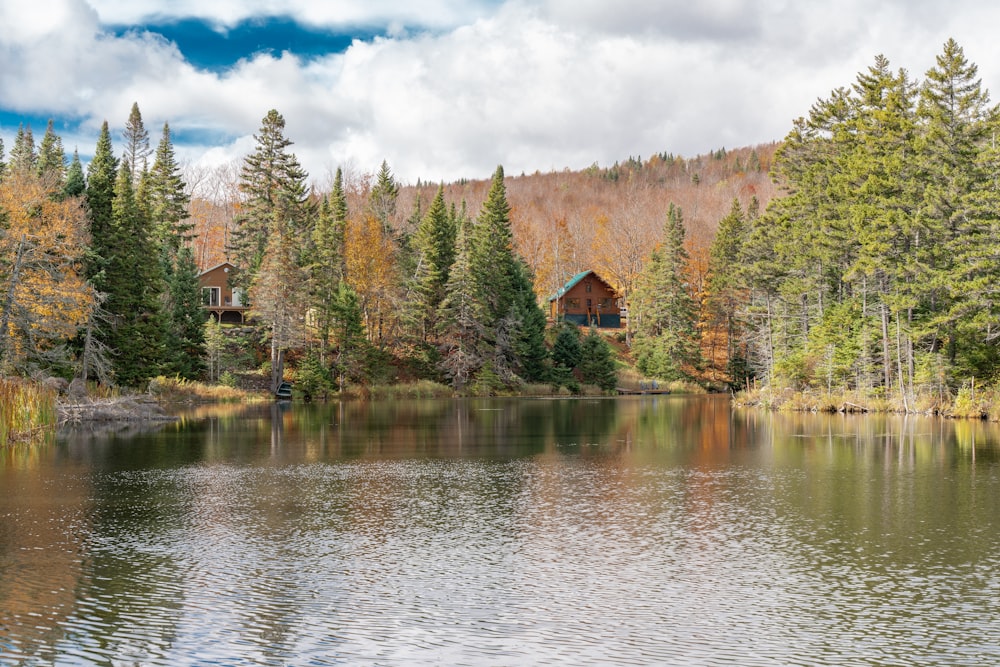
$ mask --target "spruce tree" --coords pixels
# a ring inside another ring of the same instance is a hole
[[[369,207],[372,213],[381,223],[385,234],[389,236],[393,236],[393,224],[396,213],[399,187],[392,174],[387,161],[383,160],[381,167],[369,196]]]
[[[482,343],[484,336],[484,326],[477,317],[477,298],[470,258],[471,254],[472,221],[466,217],[460,225],[456,243],[456,257],[450,271],[444,298],[439,309],[438,328],[439,332],[442,370],[455,389],[460,390],[467,386],[485,361]]]
[[[700,356],[697,344],[694,304],[683,276],[688,257],[684,245],[685,233],[681,210],[672,204],[669,208],[661,246],[653,252],[640,278],[640,284],[635,296],[634,307],[639,321],[634,346],[636,365],[644,374],[665,379],[682,379],[685,375],[684,366],[698,365]]]
[[[86,182],[81,161],[80,162],[78,151],[74,150],[73,157],[66,172],[66,176],[62,192],[63,196],[68,197],[75,197],[83,195],[86,190]]]
[[[137,103],[135,101],[131,108],[129,117],[126,122],[123,132],[124,150],[122,163],[127,164],[135,182],[137,182],[148,168],[148,158],[152,151],[150,147],[148,131],[144,127],[142,116]]]
[[[607,392],[613,391],[617,385],[617,372],[613,355],[610,346],[595,328],[591,328],[581,344],[581,361],[579,367],[581,378],[584,383],[595,385]]]
[[[44,178],[49,179],[54,183],[61,184],[66,176],[66,164],[64,151],[61,138],[55,133],[53,121],[50,119],[40,145],[37,163],[37,173]]]
[[[184,241],[188,239],[193,228],[193,223],[188,222],[190,197],[186,191],[186,185],[180,173],[180,168],[175,158],[169,125],[164,123],[161,139],[157,147],[153,164],[149,174],[148,193],[153,232],[159,244],[174,253]]]
[[[241,289],[250,300],[249,288],[256,278],[264,259],[272,226],[279,217],[285,218],[295,230],[303,232],[310,221],[310,212],[306,182],[307,175],[300,165],[296,156],[287,149],[293,143],[284,136],[285,121],[281,114],[273,109],[264,116],[259,134],[255,134],[256,146],[254,152],[245,158],[241,172],[239,188],[245,199],[235,221],[236,227],[230,240],[232,256],[237,269],[230,279],[234,287]]]
[[[166,282],[166,300],[168,324],[166,335],[165,373],[191,380],[200,378],[205,370],[205,315],[202,306],[202,297],[198,271],[191,248],[183,244],[178,250]]]
[[[976,327],[965,328],[964,315],[972,310],[964,303],[974,292],[968,283],[956,290],[956,276],[966,274],[970,264],[977,264],[971,256],[966,263],[959,261],[970,250],[969,239],[977,237],[980,211],[969,210],[969,193],[982,190],[978,184],[991,178],[981,170],[985,163],[979,159],[987,145],[994,141],[995,131],[989,121],[997,115],[997,108],[989,106],[989,95],[981,86],[977,66],[968,62],[961,47],[952,39],[948,39],[921,87],[917,112],[918,124],[917,149],[919,157],[919,177],[924,186],[919,214],[922,237],[918,250],[918,263],[925,268],[926,278],[920,282],[924,310],[937,310],[942,314],[922,327],[925,338],[933,349],[936,341],[947,340],[950,359],[954,363],[966,339],[973,348],[978,347]]]
[[[444,190],[441,186],[427,211],[422,217],[412,240],[416,264],[416,270],[410,282],[410,298],[406,306],[415,338],[423,343],[432,340],[436,332],[439,307],[444,298],[451,266],[454,261],[457,232],[454,219],[450,216],[444,202]]]
[[[88,275],[97,290],[103,293],[107,292],[104,278],[102,274],[104,267],[116,248],[116,241],[113,237],[112,209],[115,196],[115,186],[117,170],[117,161],[113,155],[110,134],[107,121],[103,122],[94,155],[88,166],[87,174],[86,197],[91,229],[92,251],[88,258]]]
[[[16,135],[14,144],[11,151],[7,168],[13,172],[33,173],[36,171],[38,158],[30,124],[26,127],[22,124],[20,124]]]
[[[329,344],[336,298],[340,284],[344,279],[344,226],[335,219],[334,212],[329,195],[322,200],[319,207],[313,232],[309,262],[311,305],[316,317],[318,334],[324,349]]]
[[[150,233],[149,222],[136,199],[127,162],[117,172],[112,210],[112,231],[114,242],[114,250],[107,259],[103,284],[107,295],[106,307],[112,318],[112,325],[108,335],[108,343],[114,354],[114,376],[119,385],[137,388],[161,370],[164,351],[165,322],[162,312],[163,279],[159,254]]]

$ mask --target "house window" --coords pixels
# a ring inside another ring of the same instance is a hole
[[[567,310],[580,310],[580,298],[566,298],[566,306]]]
[[[204,306],[213,307],[219,306],[220,302],[220,287],[202,287],[202,302]]]
[[[610,310],[612,303],[612,298],[604,298],[599,301],[599,307],[603,310]]]
[[[591,293],[592,291],[592,283],[586,281],[585,286],[585,292],[587,293]]]

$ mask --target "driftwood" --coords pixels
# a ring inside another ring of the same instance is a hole
[[[845,401],[841,407],[840,412],[847,413],[866,413],[870,410],[866,407]]]
[[[71,403],[59,403],[57,407],[59,424],[93,422],[160,422],[177,421],[177,417],[168,415],[165,411],[155,400],[147,396],[128,396],[114,399],[78,399]]]

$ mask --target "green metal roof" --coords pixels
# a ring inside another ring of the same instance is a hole
[[[591,270],[587,270],[574,276],[562,287],[553,295],[549,297],[548,301],[550,302],[556,300],[565,294],[587,276],[594,272]]]

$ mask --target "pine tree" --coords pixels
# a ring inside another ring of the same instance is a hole
[[[469,259],[477,310],[476,316],[487,330],[496,329],[501,319],[508,314],[514,300],[513,282],[516,269],[513,251],[513,235],[509,217],[510,207],[507,201],[503,167],[498,167],[493,176],[491,187],[472,231],[469,246]]]
[[[485,361],[482,346],[484,327],[476,315],[477,299],[470,257],[471,253],[472,221],[466,217],[460,226],[456,243],[456,257],[450,271],[444,298],[440,307],[439,327],[442,370],[455,389],[460,390],[467,386]]]
[[[406,306],[415,336],[420,342],[429,342],[436,332],[439,307],[444,298],[451,266],[454,261],[457,232],[454,219],[450,216],[444,202],[444,188],[441,186],[427,211],[420,221],[412,241],[416,264],[416,271],[410,281],[410,298]]]
[[[142,119],[138,105],[135,101],[131,108],[129,117],[123,130],[124,150],[122,163],[127,164],[135,182],[137,182],[141,176],[148,168],[148,158],[152,153],[149,142],[149,136]]]
[[[264,260],[272,225],[280,218],[284,218],[298,232],[304,232],[311,215],[306,184],[307,175],[300,165],[295,155],[286,149],[293,143],[284,137],[285,122],[281,114],[272,109],[265,115],[259,133],[254,135],[257,144],[253,153],[245,158],[241,172],[239,188],[245,199],[235,220],[236,228],[231,238],[231,250],[236,269],[231,279],[233,286],[248,294],[250,285],[255,281]]]
[[[369,194],[369,206],[372,213],[381,223],[385,234],[392,236],[393,232],[393,224],[396,212],[399,190],[399,186],[396,182],[385,159],[382,164],[374,186]]]
[[[183,244],[178,250],[166,281],[166,310],[168,321],[164,373],[191,380],[198,379],[205,370],[205,316],[202,307],[202,297],[197,268],[191,248]]]
[[[20,123],[9,158],[8,166],[8,170],[14,172],[34,173],[37,168],[38,157],[30,124],[26,127]]]
[[[66,176],[62,192],[63,197],[77,197],[83,195],[86,191],[86,182],[81,161],[80,162],[78,151],[74,150],[73,157],[66,172]]]
[[[338,284],[337,294],[334,299],[333,320],[333,336],[337,351],[334,366],[337,372],[339,388],[343,390],[347,380],[359,381],[363,379],[364,362],[368,349],[368,345],[363,328],[361,311],[357,295],[346,282],[342,281]]]
[[[579,368],[583,383],[596,385],[606,392],[613,391],[617,385],[617,372],[613,355],[607,341],[599,334],[595,328],[591,328],[588,334],[583,340],[581,347],[581,360]]]
[[[635,297],[635,310],[639,321],[634,346],[637,367],[645,374],[665,379],[682,379],[685,375],[684,366],[699,364],[694,304],[684,279],[684,270],[688,257],[684,245],[685,233],[681,210],[672,204],[669,208],[661,246],[653,252],[648,263],[640,277],[640,284]]]
[[[517,271],[514,282],[515,298],[511,313],[513,324],[513,341],[512,348],[515,372],[524,381],[537,383],[549,380],[551,376],[550,356],[545,343],[546,316],[538,304],[528,266],[522,261],[518,261],[516,265]]]
[[[975,236],[978,223],[973,221],[978,215],[969,210],[969,194],[981,188],[977,185],[990,177],[981,171],[980,154],[992,138],[990,120],[997,115],[996,107],[990,107],[988,93],[982,88],[977,66],[968,62],[961,47],[952,39],[948,39],[933,68],[927,71],[917,108],[918,128],[917,149],[920,160],[919,177],[924,185],[919,213],[922,236],[917,252],[920,266],[925,267],[926,279],[920,281],[924,310],[940,311],[942,315],[932,320],[924,335],[936,348],[934,341],[947,340],[952,363],[958,354],[963,315],[970,309],[961,302],[973,293],[967,285],[955,290],[955,276],[965,272],[969,264],[956,262],[969,248],[968,238]],[[974,333],[970,345],[977,347]]]
[[[162,312],[163,278],[161,272],[160,256],[150,234],[149,223],[136,199],[129,168],[126,162],[118,171],[115,186],[112,214],[114,251],[107,259],[104,278],[104,284],[107,295],[106,308],[113,318],[107,341],[114,354],[115,379],[120,385],[137,388],[160,371],[164,350],[164,318]]]
[[[94,156],[88,166],[87,174],[86,195],[92,238],[92,251],[88,258],[88,276],[99,292],[106,293],[105,279],[101,273],[116,247],[113,235],[112,211],[115,192],[117,161],[113,155],[110,134],[107,121],[103,122],[95,150]]]
[[[745,358],[737,350],[739,335],[737,328],[738,309],[743,304],[743,292],[737,269],[746,236],[744,213],[738,199],[734,199],[729,214],[722,219],[709,249],[708,303],[714,319],[723,327],[726,337],[726,370],[732,382],[740,387],[745,379]],[[739,368],[740,373],[734,373]]]
[[[50,119],[40,145],[37,163],[37,171],[40,176],[50,179],[56,184],[62,184],[66,174],[66,164],[64,151],[61,138],[55,134],[53,121]]]
[[[183,222],[189,218],[188,206],[191,198],[186,191],[186,185],[181,175],[174,153],[169,125],[164,123],[161,139],[156,150],[154,162],[149,174],[149,204],[154,234],[159,244],[175,254],[181,243],[188,239],[194,224]]]
[[[311,307],[315,315],[318,335],[324,349],[329,343],[338,286],[344,279],[344,226],[335,220],[329,195],[321,201],[312,235],[311,251],[309,261]]]

